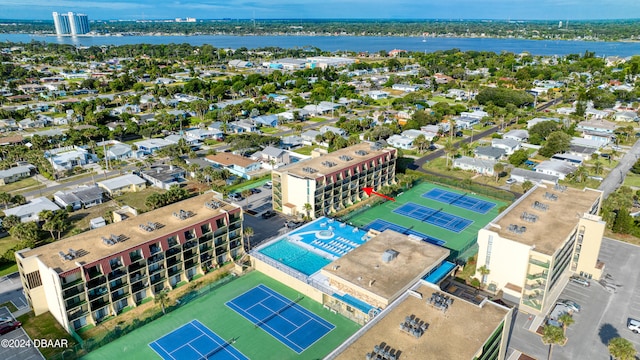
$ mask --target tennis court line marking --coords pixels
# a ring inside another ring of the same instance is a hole
[[[289,338],[270,326],[265,322],[257,326],[261,329],[263,325],[271,330],[281,336],[289,342],[291,342],[291,345],[300,349],[300,351],[295,350],[292,346],[281,341],[284,344],[299,354],[304,350]],[[245,314],[249,316],[257,321],[258,322],[253,324],[255,324],[263,322],[251,314],[239,308],[236,304],[231,301],[230,301],[226,303],[230,303],[237,307],[238,307],[238,312],[243,316],[246,318]],[[279,317],[279,314],[275,315]],[[263,329],[265,332],[267,331]]]
[[[208,337],[212,342],[218,346],[224,346],[225,340],[224,342],[224,339],[220,337],[220,338],[224,343],[219,343],[216,339],[212,338],[207,332],[197,326],[198,325],[205,327],[208,331],[208,328],[197,320],[192,320],[194,321],[190,322],[197,330],[201,331],[203,335]],[[223,347],[222,351],[223,350],[234,357],[236,359],[240,360],[231,350],[226,347]],[[234,348],[237,351],[246,358],[248,358],[238,350]]]
[[[322,318],[318,315],[311,312],[313,316],[309,316],[309,315],[303,312],[294,306],[293,309],[304,315],[308,318],[316,321],[320,324],[322,325],[329,330],[334,330],[335,326]],[[274,292],[274,291],[267,287],[261,289],[267,292],[270,292],[272,296],[283,296]],[[331,327],[326,325],[322,322],[326,322],[326,323],[331,325]],[[261,283],[259,286],[263,286]],[[318,321],[321,320],[323,321]]]
[[[157,341],[157,340],[149,344],[149,347],[154,348],[150,345],[154,343],[164,352],[172,359],[177,360],[175,357],[173,357],[171,352],[169,352],[160,345]],[[160,338],[161,340],[164,336]],[[166,333],[165,336],[167,335]],[[155,349],[154,350],[155,352]]]
[[[202,337],[204,335],[198,328],[198,332],[199,330],[201,334],[198,336],[190,340],[189,342],[182,345],[174,349],[171,353],[172,354],[179,350],[180,349],[185,347],[188,346],[194,348],[190,345],[191,343],[191,342],[196,340]]]

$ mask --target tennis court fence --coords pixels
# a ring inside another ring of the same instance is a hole
[[[78,359],[90,352],[110,343],[121,337],[126,335],[133,331],[158,319],[164,315],[162,311],[158,309],[158,311],[145,318],[141,319],[136,318],[130,323],[123,327],[120,323],[114,324],[112,330],[105,333],[100,337],[85,339],[75,332],[71,334],[78,343],[76,346],[68,348],[63,352],[49,358],[49,359],[60,360]],[[219,279],[198,288],[195,287],[179,298],[173,303],[165,307],[165,313],[171,312],[185,305],[192,301],[208,294],[238,278],[235,274],[227,273],[222,273]],[[188,284],[183,286],[190,286]]]

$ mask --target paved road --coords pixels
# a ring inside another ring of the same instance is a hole
[[[445,154],[444,149],[438,149],[420,158],[415,160],[412,165],[408,167],[413,170],[417,170],[423,172],[428,172],[423,169],[423,165],[432,160],[439,158]],[[463,139],[459,141],[454,144],[455,148],[459,148],[462,143],[471,143],[473,139],[477,140],[495,133],[499,130],[499,127],[495,126],[484,131],[473,135],[473,137],[468,137]]]
[[[4,335],[0,335],[0,339],[4,344],[4,341],[10,341],[5,345],[15,345],[13,346],[0,346],[0,358],[7,360],[36,360],[45,359],[37,347],[31,346],[25,346],[30,338],[26,333],[23,328],[19,328]],[[6,307],[0,308],[0,317],[13,317]],[[17,346],[21,344],[23,346]]]
[[[95,174],[92,180],[92,176],[85,177],[54,185],[41,189],[26,192],[21,195],[28,199],[33,197],[37,197],[46,192],[46,193],[53,192],[70,188],[77,185],[93,183],[93,180],[98,181],[106,179],[104,172],[99,174]],[[118,175],[121,173],[121,170],[115,170],[113,171],[106,172],[106,178]]]
[[[634,164],[640,156],[640,140],[638,140],[624,156],[619,160],[619,164],[615,167],[601,183],[598,189],[603,191],[604,199],[613,192],[624,182],[624,178],[629,170]]]
[[[22,284],[19,277],[19,275],[17,272],[0,278],[0,303],[11,302],[19,309],[26,308],[28,305],[24,296],[22,292],[23,291]]]

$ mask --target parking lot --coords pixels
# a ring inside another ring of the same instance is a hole
[[[0,346],[0,359],[7,360],[39,360],[44,358],[38,349],[33,346],[25,346],[28,344],[27,340],[31,339],[21,327],[4,335],[0,335],[0,340],[4,346]],[[0,309],[0,317],[12,317],[9,311],[5,306]]]
[[[7,302],[11,302],[19,309],[25,309],[28,305],[24,296],[23,291],[22,284],[19,277],[19,275],[17,272],[0,278],[0,304]]]
[[[568,341],[565,346],[554,346],[553,359],[609,359],[607,344],[612,338],[623,337],[629,340],[635,345],[636,349],[640,349],[640,336],[627,329],[628,318],[640,319],[640,274],[637,269],[640,258],[640,247],[605,238],[602,243],[600,258],[606,264],[605,273],[610,275],[605,279],[607,286],[592,280],[591,286],[586,287],[570,282],[558,298],[573,300],[582,306],[581,312],[573,314],[575,323],[568,328],[566,333]],[[549,347],[542,344],[540,336],[528,330],[530,322],[528,314],[518,313],[514,322],[509,348],[510,353],[516,350],[538,359],[547,359]]]

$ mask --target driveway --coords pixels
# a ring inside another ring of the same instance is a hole
[[[565,346],[553,346],[553,360],[564,359],[568,360],[579,359],[609,359],[607,344],[612,338],[623,337],[631,341],[637,349],[640,349],[640,336],[629,331],[626,326],[629,317],[640,319],[640,274],[637,270],[637,265],[640,260],[640,247],[606,238],[603,240],[599,258],[606,263],[605,273],[609,275],[606,279],[611,292],[596,281],[591,281],[591,286],[587,288],[571,283],[566,286],[558,298],[574,300],[583,307],[579,313],[574,314],[575,323],[567,329],[567,342]],[[547,359],[548,346],[542,344],[540,336],[528,330],[530,323],[527,313],[516,313],[508,353],[518,351],[538,359]]]
[[[45,358],[40,352],[37,347],[33,346],[30,338],[22,328],[19,328],[4,335],[0,335],[0,359],[7,360],[44,360]],[[11,316],[10,311],[5,307],[0,308],[0,317],[6,317]]]
[[[619,164],[615,167],[601,183],[598,189],[603,191],[603,197],[605,198],[614,191],[624,182],[624,178],[628,171],[633,166],[640,156],[640,140],[637,140],[628,152],[619,160]]]

